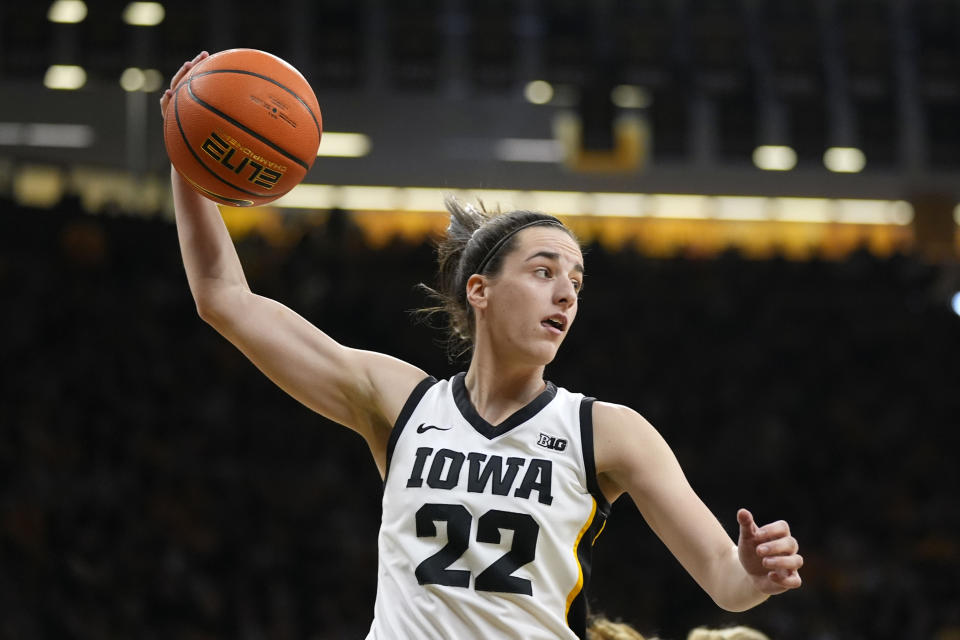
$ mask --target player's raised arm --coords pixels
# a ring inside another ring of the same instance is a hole
[[[719,606],[730,611],[741,611],[757,605],[771,595],[801,586],[799,571],[803,561],[786,522],[781,521],[760,527],[754,523],[752,515],[742,508],[737,515],[740,528],[740,544],[735,544],[711,512],[691,488],[674,454],[659,433],[641,416],[627,407],[597,402],[594,407],[596,466],[601,487],[611,501],[623,493],[629,493],[649,525],[691,575]]]
[[[284,305],[251,292],[236,251],[216,204],[201,195],[175,170],[171,169],[175,216],[182,257],[191,291],[201,317],[235,345],[276,384],[305,405],[333,420],[357,431],[366,438],[382,471],[386,438],[409,393],[425,375],[420,369],[389,356],[344,347]],[[193,65],[207,56],[205,52],[182,66],[170,83],[174,88]],[[165,109],[172,93],[168,90],[161,99],[161,109]]]

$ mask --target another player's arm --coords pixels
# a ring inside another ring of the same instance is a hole
[[[595,451],[598,479],[605,494],[611,501],[628,492],[649,525],[696,581],[722,609],[741,612],[762,602],[770,595],[801,586],[798,570],[802,564],[796,541],[790,534],[788,524],[782,521],[758,527],[749,512],[742,508],[738,514],[740,541],[735,545],[719,522],[692,489],[672,451],[658,432],[641,416],[627,407],[599,402],[594,403]]]

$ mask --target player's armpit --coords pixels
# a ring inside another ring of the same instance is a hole
[[[410,392],[426,375],[422,370],[400,360],[382,354],[345,347],[298,314],[281,303],[236,287],[233,291],[220,293],[224,298],[214,304],[215,312],[208,312],[204,318],[246,355],[248,359],[284,391],[314,411],[361,434],[372,445],[387,435]]]

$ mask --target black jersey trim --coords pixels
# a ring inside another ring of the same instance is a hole
[[[465,373],[461,372],[452,378],[452,387],[454,400],[461,414],[471,425],[475,430],[489,440],[503,435],[532,418],[551,402],[556,395],[558,388],[551,382],[547,381],[545,389],[537,397],[496,426],[492,425],[479,415],[472,403],[465,385]]]
[[[596,469],[594,447],[593,408],[595,398],[585,397],[581,400],[580,409],[580,430],[584,467],[588,490],[597,502],[598,509],[605,517],[609,516],[611,507],[599,486]]]
[[[567,624],[580,640],[587,640],[587,617],[588,609],[587,594],[592,572],[592,552],[594,543],[605,526],[607,515],[601,512],[600,503],[594,513],[592,520],[581,537],[576,549],[576,554],[583,580],[579,591],[574,598],[567,613]]]
[[[426,393],[437,381],[434,377],[428,376],[419,382],[408,397],[398,416],[388,439],[386,454],[386,460],[384,476],[384,486],[386,483],[395,446],[411,415]]]

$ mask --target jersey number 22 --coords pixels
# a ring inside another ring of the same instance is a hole
[[[489,510],[478,518],[476,540],[481,543],[499,544],[501,540],[500,528],[514,531],[511,548],[500,558],[476,576],[474,586],[475,590],[532,595],[531,581],[511,575],[514,571],[535,559],[539,525],[529,514],[497,510]],[[418,565],[415,574],[420,584],[432,584],[469,588],[470,571],[447,568],[468,550],[472,516],[463,505],[426,503],[415,514],[417,537],[435,537],[437,533],[436,522],[447,522],[447,544]]]

